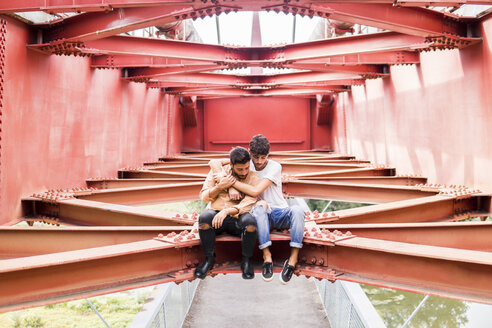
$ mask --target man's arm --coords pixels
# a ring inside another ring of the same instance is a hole
[[[214,174],[214,178],[217,182],[219,178],[215,175],[223,172],[223,166],[228,164],[231,162],[227,159],[213,159],[208,162],[211,169]],[[239,200],[243,198],[243,195],[238,191],[234,188],[232,187],[230,188],[229,189],[229,197],[233,200]]]
[[[253,186],[239,181],[236,181],[232,186],[243,193],[250,196],[255,198],[270,186],[271,186],[273,182],[266,178],[264,178],[259,181],[259,183]]]
[[[208,175],[200,192],[200,199],[205,203],[215,200],[221,191],[228,188],[234,183],[236,179],[232,175],[225,176],[220,180],[218,184],[215,184],[212,171],[210,171]]]
[[[228,159],[211,159],[208,164],[211,169],[213,173],[218,173],[222,171],[222,167],[230,163],[230,160]]]

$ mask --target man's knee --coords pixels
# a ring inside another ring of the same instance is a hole
[[[262,200],[258,201],[256,204],[256,206],[259,206],[263,207],[265,211],[268,210],[268,205],[266,201]]]
[[[240,221],[241,226],[245,228],[248,231],[256,231],[257,223],[255,218],[249,213],[245,213],[241,215],[240,216]]]
[[[210,210],[206,210],[200,214],[199,219],[199,227],[204,230],[209,229],[216,214],[216,211]]]
[[[304,221],[305,219],[305,212],[300,206],[296,205],[295,205],[291,207],[292,215],[292,219],[298,221]]]

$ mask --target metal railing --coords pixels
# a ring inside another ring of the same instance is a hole
[[[169,283],[156,286],[149,297],[147,301],[129,326],[129,328],[176,328],[181,327],[193,300],[199,280],[197,279],[191,282],[186,281],[178,285],[174,283]]]
[[[334,283],[332,283],[327,280],[315,281],[318,291],[330,323],[330,328],[384,328],[386,327],[383,321],[372,305],[362,289],[358,284],[339,280]]]

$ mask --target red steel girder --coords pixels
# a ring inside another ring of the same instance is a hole
[[[3,1],[0,5],[0,13],[22,12],[31,11],[45,11],[51,13],[74,12],[110,11],[116,8],[165,5],[183,3],[183,4],[192,3],[192,1],[182,0],[17,0],[15,1]]]
[[[451,36],[454,38],[467,37],[467,27],[466,20],[460,20],[459,16],[451,14],[423,8],[397,7],[391,4],[359,3],[325,3],[317,2],[308,8],[295,4],[273,5],[264,7],[272,10],[295,14],[302,12],[311,11],[314,15],[323,16],[332,19],[375,27],[386,30],[412,35],[425,37],[440,36]]]
[[[56,218],[63,222],[67,222],[71,224],[87,226],[87,225],[98,226],[163,226],[192,225],[196,220],[190,216],[186,217],[173,213],[162,211],[157,211],[136,207],[79,199],[71,199],[55,201],[51,200],[49,201],[31,198],[23,200],[23,204],[27,215],[30,217],[44,219],[41,217]]]
[[[178,0],[17,0],[15,1],[4,1],[0,7],[0,13],[22,12],[31,11],[64,12],[80,12],[103,11],[110,11],[118,8],[152,6],[158,6],[182,3],[183,4],[189,4],[193,3],[192,1]],[[394,4],[398,6],[434,6],[457,7],[463,4],[481,4],[486,5],[491,3],[486,0],[464,0],[460,1],[444,0],[435,0],[431,1],[421,0],[352,0],[351,3],[366,3],[373,4],[377,3],[384,4]],[[301,1],[305,5],[309,5],[309,3],[329,2],[342,2],[338,0],[326,0],[322,1]],[[311,13],[307,12],[304,14],[308,15]]]
[[[477,302],[492,303],[492,281],[489,277],[492,273],[492,252],[487,252],[407,243],[357,237],[335,241],[335,247],[305,244],[299,255],[310,263],[323,263],[323,265],[312,265],[312,268],[330,268],[338,274],[337,279],[422,293],[445,297],[457,298]]]
[[[378,32],[380,33],[365,34],[292,44],[283,46],[245,47],[233,47],[160,39],[153,39],[118,35],[76,44],[64,40],[41,44],[31,44],[30,48],[47,52],[64,53],[65,49],[70,53],[77,52],[84,54],[97,55],[100,59],[93,59],[93,63],[99,66],[116,67],[120,65],[130,65],[141,66],[146,63],[151,64],[158,59],[177,59],[190,61],[213,62],[220,66],[227,65],[233,67],[256,66],[266,66],[281,67],[285,64],[291,64],[297,61],[302,61],[319,63],[322,59],[328,63],[329,58],[334,57],[332,63],[359,60],[381,62],[381,58],[377,58],[374,53],[380,53],[382,58],[387,58],[391,62],[415,62],[415,57],[406,52],[429,48],[433,44],[426,41],[424,37],[407,35],[393,32]],[[357,60],[353,55],[360,55]],[[115,60],[122,62],[115,65]],[[391,54],[385,56],[386,51]]]
[[[210,71],[217,70],[221,70],[227,68],[227,66],[222,66],[214,64],[205,64],[193,64],[179,65],[164,67],[155,67],[135,68],[129,69],[124,73],[126,79],[148,79],[161,76],[177,74],[178,73],[197,73]]]
[[[203,65],[207,65],[211,64],[202,61],[184,60],[183,59],[167,58],[151,56],[128,55],[100,55],[91,57],[91,66],[94,68],[121,68],[130,67],[134,68],[141,67],[151,67],[168,68],[170,69],[180,67]]]
[[[388,70],[386,66],[380,65],[372,65],[368,64],[356,65],[334,65],[322,63],[314,64],[306,63],[293,63],[283,65],[284,68],[315,71],[324,72],[340,72],[356,74],[366,76],[381,77],[387,75]]]
[[[317,225],[321,229],[327,229],[331,231],[337,230],[343,233],[349,231],[356,236],[368,238],[416,244],[436,246],[492,252],[492,222],[428,222],[426,223],[412,223],[358,224],[333,224]]]
[[[287,181],[283,183],[283,192],[291,196],[310,198],[327,199],[347,201],[371,203],[384,203],[423,197],[435,195],[435,192],[420,190],[414,187],[406,186],[375,185],[351,183],[311,181],[305,180],[297,180],[293,181]]]
[[[308,60],[303,60],[301,64],[316,64],[339,65],[381,65],[388,64],[386,65],[409,64],[416,64],[420,63],[420,53],[416,51],[384,51],[386,52],[366,53],[362,53],[345,55],[333,56],[319,60],[318,59]]]
[[[193,182],[200,181],[204,182],[204,178],[163,178],[159,179],[155,178],[156,179],[91,179],[86,181],[88,188],[107,189],[124,188],[145,186],[154,185],[161,185]]]
[[[462,198],[458,198],[440,195],[397,201],[381,204],[341,210],[337,211],[326,217],[322,217],[315,219],[318,223],[329,222],[332,224],[354,224],[377,223],[389,223],[422,222],[442,221],[463,220],[475,216],[487,215],[490,211],[490,196],[475,196]],[[337,222],[332,220],[337,218]]]
[[[44,42],[59,39],[64,39],[72,41],[81,41],[102,38],[137,29],[171,22],[188,18],[209,16],[229,10],[249,10],[258,11],[263,9],[279,11],[286,13],[313,15],[375,27],[407,34],[417,35],[425,37],[440,36],[466,37],[467,25],[458,16],[422,8],[396,7],[392,4],[362,3],[340,3],[302,2],[294,5],[281,2],[236,0],[232,6],[212,4],[199,4],[193,3],[188,6],[178,5],[170,6],[121,8],[110,12],[90,12],[63,19],[59,24],[63,27],[52,27],[52,22],[46,26],[51,28],[46,33]]]
[[[338,182],[342,181],[356,183],[381,184],[398,185],[402,185],[413,186],[419,184],[423,184],[427,183],[427,178],[421,177],[390,176],[382,176],[378,177],[310,177],[309,180],[319,181],[334,182]]]
[[[27,257],[5,260],[1,260],[0,273],[0,310],[4,311],[71,300],[160,283],[176,280],[171,274],[187,268],[200,258],[201,252],[199,246],[199,240],[188,241],[188,247],[176,248],[174,244],[156,240],[148,240],[129,243]]]
[[[4,226],[0,227],[0,239],[3,241],[0,244],[0,259],[23,257],[97,247],[147,240],[151,239],[161,234],[165,235],[172,232],[179,233],[184,230],[193,230],[193,226],[184,226],[153,226],[123,227],[58,227],[55,229],[52,227],[18,227]]]

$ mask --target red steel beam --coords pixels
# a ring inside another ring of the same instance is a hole
[[[49,227],[0,227],[0,239],[3,241],[0,244],[0,259],[23,257],[82,249],[120,244],[152,239],[160,234],[166,235],[172,232],[179,233],[184,230],[192,230],[194,226],[184,226],[164,226],[112,227],[59,227],[55,228]]]
[[[77,196],[78,199],[88,200],[100,202],[124,205],[136,205],[161,203],[176,202],[199,199],[199,193],[204,183],[200,181],[196,182],[155,186],[148,186],[128,188],[122,188],[110,190],[98,190],[90,192],[84,195]]]
[[[205,63],[202,61],[185,60],[172,58],[167,58],[151,56],[128,55],[100,55],[91,57],[91,66],[94,68],[120,68],[131,67],[135,68],[140,67],[151,67],[166,68],[170,69],[180,67],[203,65],[207,65],[210,63]]]
[[[316,64],[339,65],[381,65],[388,64],[386,65],[409,64],[416,64],[420,63],[420,53],[416,51],[384,51],[386,52],[366,53],[362,53],[346,55],[333,56],[321,59],[303,60],[301,64]]]
[[[173,171],[161,171],[139,170],[132,170],[119,170],[118,172],[119,178],[125,179],[128,178],[134,179],[147,178],[200,178],[205,179],[207,174],[206,173],[202,174],[190,173],[177,172]]]
[[[284,68],[315,71],[322,72],[340,72],[356,74],[366,76],[375,76],[380,77],[388,75],[388,70],[385,66],[379,65],[364,64],[356,65],[337,65],[321,63],[293,63],[283,65]]]
[[[368,203],[382,203],[398,201],[435,195],[437,192],[425,191],[408,186],[386,185],[377,185],[335,182],[326,182],[301,180],[295,181],[287,181],[283,183],[283,191],[290,196],[294,196],[307,198],[326,199],[357,202]]]
[[[179,65],[168,67],[152,67],[138,68],[128,69],[125,73],[125,78],[130,80],[135,79],[148,79],[162,76],[171,75],[179,73],[197,73],[210,71],[217,70],[222,70],[228,67],[224,65],[208,64],[187,64],[185,65]]]
[[[340,181],[351,183],[363,183],[374,184],[401,185],[412,186],[427,183],[427,178],[421,177],[414,177],[392,176],[374,176],[370,177],[310,177],[309,180],[331,182],[342,182]]]
[[[199,247],[199,241],[195,239],[187,244],[191,247],[176,248],[174,244],[155,240],[150,240],[78,250],[5,260],[0,261],[0,311],[6,311],[39,305],[43,305],[134,288],[176,280],[170,274],[187,268],[200,258],[201,251]]]
[[[470,217],[486,215],[490,212],[490,196],[474,196],[467,198],[458,198],[440,195],[397,201],[381,204],[342,210],[337,211],[328,216],[315,219],[319,223],[330,222],[330,224],[354,224],[377,223],[427,222],[438,221],[464,220]],[[339,219],[334,222],[333,219]]]
[[[354,224],[333,224],[317,225],[321,229],[328,229],[331,231],[337,230],[343,233],[349,231],[353,234],[359,237],[425,245],[445,247],[492,252],[492,222],[440,222],[418,223]]]
[[[52,13],[73,12],[111,11],[118,8],[152,6],[164,6],[172,4],[192,4],[192,1],[180,0],[92,0],[88,1],[78,0],[18,0],[10,2],[4,1],[0,6],[0,13],[7,13],[33,11],[44,11]],[[398,6],[421,6],[425,7],[429,6],[460,7],[463,3],[470,4],[479,4],[486,5],[491,3],[486,0],[470,0],[462,1],[440,0],[427,1],[423,0],[352,0],[351,3],[384,4],[394,4]],[[320,3],[318,2],[332,3],[343,2],[339,0],[325,0],[321,1],[302,1],[301,3],[307,6],[311,3]],[[306,15],[311,14],[306,11]]]
[[[302,173],[294,174],[293,176],[300,179],[310,179],[314,177],[350,177],[373,176],[395,176],[395,168],[357,168],[355,169],[344,169],[332,171],[323,171],[308,173]]]
[[[341,274],[338,279],[428,294],[491,304],[492,300],[492,252],[486,252],[425,245],[420,245],[359,237],[355,237],[335,242],[335,247],[312,245],[305,245],[301,252],[304,258],[320,260],[330,268]]]
[[[196,221],[189,214],[187,218],[178,213],[172,213],[164,211],[157,211],[143,208],[105,203],[94,201],[79,199],[72,199],[56,201],[51,200],[47,201],[31,198],[23,200],[23,204],[26,216],[31,217],[40,217],[57,218],[63,222],[67,222],[71,224],[87,226],[89,225],[96,226],[164,226],[191,225]]]
[[[157,185],[163,185],[187,183],[191,182],[204,181],[204,178],[163,178],[159,179],[155,178],[156,179],[94,179],[86,180],[86,183],[89,188],[104,189],[127,188],[144,186]]]
[[[370,26],[406,34],[425,37],[442,36],[466,37],[467,24],[457,16],[451,14],[423,8],[398,7],[388,4],[345,3],[315,3],[310,8],[306,8],[301,5],[292,4],[280,5],[271,5],[268,9],[289,13],[296,14],[303,11],[312,11],[314,15],[325,16],[337,20]]]

